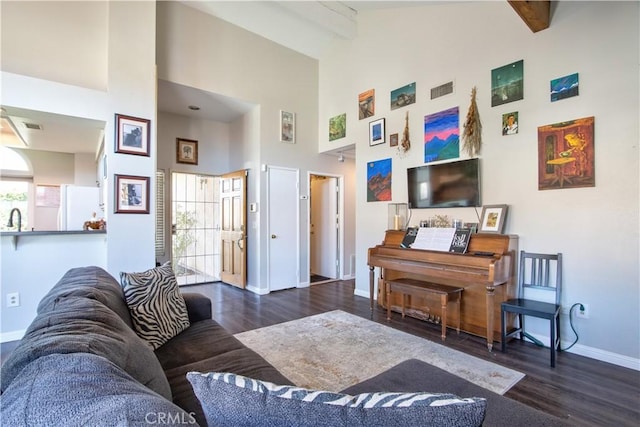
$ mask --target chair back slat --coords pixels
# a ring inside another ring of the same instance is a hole
[[[521,251],[520,256],[520,270],[518,288],[518,298],[524,298],[524,289],[534,289],[555,292],[555,303],[559,306],[561,297],[562,275],[562,253],[552,254],[531,253],[529,252]]]

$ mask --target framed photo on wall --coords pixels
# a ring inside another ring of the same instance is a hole
[[[376,120],[369,123],[369,145],[372,146],[385,143],[385,118],[380,119]]]
[[[505,222],[508,209],[508,205],[502,205],[487,205],[483,207],[479,232],[484,233],[490,233],[503,234]]]
[[[176,145],[177,155],[176,159],[177,163],[196,165],[198,164],[198,141],[194,140],[187,139],[181,138],[176,138]]]
[[[149,177],[125,175],[115,175],[115,213],[148,214],[150,203],[149,199],[150,183]]]
[[[294,144],[295,142],[295,114],[291,112],[280,110],[280,141],[282,142]]]
[[[150,156],[150,120],[144,119],[118,114],[115,115],[116,137],[115,152],[135,155]]]

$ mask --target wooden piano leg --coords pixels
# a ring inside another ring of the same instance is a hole
[[[446,293],[441,295],[441,329],[442,327],[441,337],[443,341],[446,339],[446,333],[447,317],[447,313],[448,293],[447,295]]]
[[[374,302],[374,267],[370,265],[369,280],[370,302],[370,313],[372,320],[373,318]]]
[[[494,314],[494,300],[495,286],[487,286],[486,288],[487,292],[486,297],[486,317],[487,343],[488,351],[491,352],[493,344]]]
[[[387,308],[387,321],[391,321],[391,306],[390,302],[391,290],[391,285],[388,283],[383,281],[386,291],[386,301],[385,301],[387,305],[386,310]]]

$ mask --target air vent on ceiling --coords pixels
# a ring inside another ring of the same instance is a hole
[[[24,126],[28,129],[35,130],[42,130],[42,126],[38,124],[23,122]]]
[[[431,99],[435,99],[442,96],[452,93],[453,93],[453,81],[446,83],[431,89]]]

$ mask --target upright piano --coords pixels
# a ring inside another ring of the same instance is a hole
[[[501,340],[500,303],[516,295],[516,272],[517,236],[482,233],[472,234],[466,254],[437,251],[403,248],[400,245],[404,237],[404,231],[388,230],[383,243],[368,250],[368,257],[371,307],[372,313],[374,308],[375,268],[380,268],[378,287],[378,304],[386,308],[389,303],[393,311],[399,311],[401,295],[392,294],[389,301],[386,300],[386,281],[401,278],[408,278],[433,283],[463,287],[460,314],[460,329],[465,332],[486,338],[488,350],[492,350],[493,342]],[[409,309],[407,315],[421,319],[430,318],[432,313],[438,313],[440,306],[437,300],[431,300],[428,296],[418,297],[412,296],[407,300]],[[456,324],[458,319],[450,316],[451,324]],[[512,328],[514,324],[509,324],[506,329]]]

